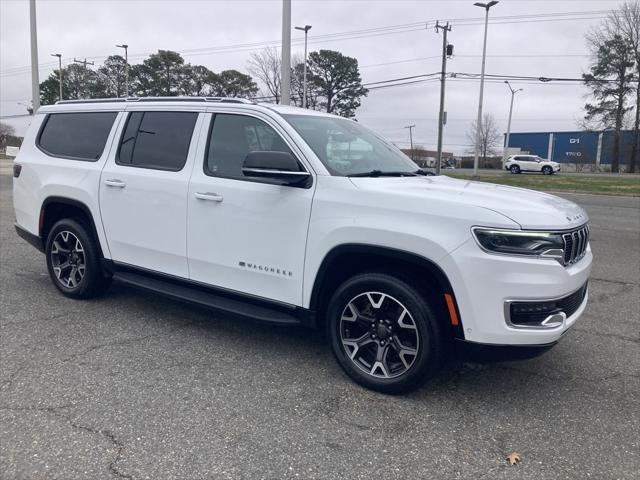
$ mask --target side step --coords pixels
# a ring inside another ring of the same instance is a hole
[[[116,271],[113,276],[114,280],[132,287],[146,291],[157,293],[178,300],[206,307],[224,313],[269,323],[283,325],[298,325],[303,324],[296,315],[297,309],[293,307],[270,308],[265,306],[258,305],[250,300],[235,299],[197,286],[193,287],[159,278],[127,271]]]

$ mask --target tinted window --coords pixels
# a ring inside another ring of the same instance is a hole
[[[248,153],[255,151],[274,151],[292,153],[286,144],[274,129],[259,119],[240,115],[216,114],[212,126],[207,154],[205,161],[205,171],[207,175],[230,178],[245,178],[242,172],[242,165]]]
[[[194,112],[133,112],[129,116],[121,141],[117,164],[164,170],[179,171],[184,167],[198,113]]]
[[[89,113],[64,113],[48,114],[38,140],[38,146],[49,155],[64,157],[83,160],[96,161],[102,154],[109,134],[118,112],[93,112]]]

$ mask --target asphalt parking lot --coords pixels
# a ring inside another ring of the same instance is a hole
[[[66,299],[57,292],[47,275],[43,256],[14,234],[10,175],[0,175],[0,477],[4,479],[169,479],[398,478],[637,479],[640,463],[640,198],[566,195],[585,207],[592,219],[592,247],[596,258],[590,285],[591,302],[583,318],[558,346],[539,358],[519,362],[485,363],[455,362],[419,391],[395,398],[364,390],[348,380],[334,361],[329,350],[312,330],[279,328],[230,320],[206,311],[115,285],[105,297],[84,303]],[[503,459],[512,451],[520,452],[522,462],[509,467]]]

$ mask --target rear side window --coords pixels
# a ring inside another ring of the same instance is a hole
[[[177,171],[182,169],[186,161],[191,140],[198,114],[197,112],[132,112],[129,116],[121,141],[118,154],[117,163],[121,165],[162,170]]]
[[[94,161],[98,160],[102,154],[111,129],[118,112],[75,112],[73,113],[56,113],[48,115],[41,130],[37,144],[40,149],[49,155],[77,160]]]
[[[247,179],[242,172],[242,165],[248,153],[256,151],[283,152],[293,154],[287,145],[277,132],[271,126],[256,118],[242,115],[222,114],[216,114],[211,129],[204,167],[205,174],[210,176],[240,179]]]

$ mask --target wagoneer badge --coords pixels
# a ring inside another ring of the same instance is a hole
[[[292,277],[292,272],[285,269],[278,268],[261,265],[256,264],[242,261],[239,261],[239,266],[247,269],[251,269],[259,271],[266,273],[269,273],[281,276],[285,276]]]

